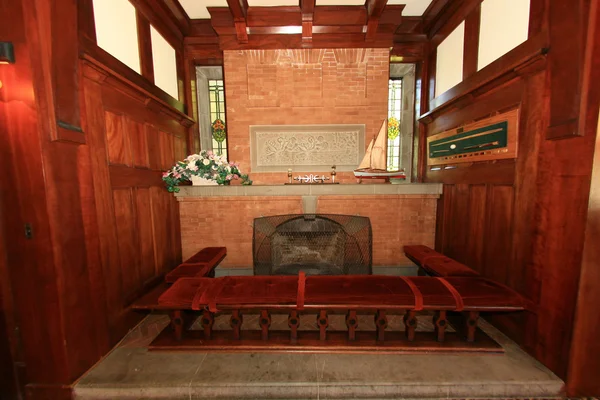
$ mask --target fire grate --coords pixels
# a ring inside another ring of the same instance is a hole
[[[303,270],[307,275],[363,275],[372,273],[372,232],[369,217],[331,214],[294,214],[263,217],[254,219],[253,238],[254,275],[296,275]]]

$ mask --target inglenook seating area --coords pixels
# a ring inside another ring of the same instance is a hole
[[[215,399],[579,398],[600,395],[600,157],[600,0],[0,0],[0,400]]]
[[[512,312],[524,310],[524,301],[521,296],[506,286],[478,277],[466,267],[424,246],[407,246],[405,251],[430,273],[452,277],[401,277],[358,275],[323,275],[307,276],[300,266],[298,276],[258,276],[210,278],[225,252],[225,248],[205,248],[177,268],[166,280],[173,285],[138,302],[136,309],[168,311],[172,322],[150,345],[150,350],[255,351],[299,351],[358,352],[369,351],[398,352],[440,351],[447,352],[501,352],[502,348],[476,327],[480,312]],[[418,313],[432,317],[433,332],[416,332]],[[272,314],[285,314],[288,322],[288,330],[270,330]],[[301,316],[312,315],[317,319],[317,330],[299,330]],[[374,331],[357,331],[359,318],[366,314],[374,318]],[[329,317],[335,314],[345,315],[346,330],[330,329]],[[259,314],[257,330],[243,328],[244,315]],[[389,329],[387,317],[401,315],[403,323],[402,331]],[[217,316],[230,318],[230,329],[213,330]],[[445,268],[441,271],[429,265],[432,260],[442,260]],[[289,217],[273,219],[284,226],[298,217]],[[308,265],[305,270],[314,274],[314,265]],[[305,243],[305,237],[295,237],[299,243]],[[445,331],[450,324],[453,328],[451,334]],[[258,219],[256,224],[263,226],[264,220]],[[315,220],[315,215],[306,215],[309,220]],[[347,220],[349,216],[337,216]],[[198,318],[200,327],[195,323]]]

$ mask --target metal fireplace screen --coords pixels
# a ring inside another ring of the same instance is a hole
[[[281,215],[257,218],[254,220],[253,235],[253,258],[255,275],[297,275],[300,270],[309,275],[372,274],[372,232],[369,217],[326,214],[295,214],[293,215]]]

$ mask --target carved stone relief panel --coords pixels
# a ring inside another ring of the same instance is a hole
[[[357,167],[365,152],[365,125],[358,124],[354,125],[258,125],[250,126],[251,153],[251,164],[252,172],[285,172],[290,168],[296,171],[323,172],[330,170],[332,165],[336,165],[337,171],[351,171]]]

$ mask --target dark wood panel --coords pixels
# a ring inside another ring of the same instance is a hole
[[[125,132],[124,125],[124,119],[122,115],[115,114],[111,112],[105,112],[106,145],[108,152],[108,160],[110,164],[131,166],[131,152],[128,139]]]
[[[135,191],[135,206],[136,210],[137,230],[138,234],[137,239],[139,243],[140,265],[140,276],[142,285],[147,283],[157,276],[157,272],[155,266],[155,259],[153,238],[152,229],[152,201],[149,188],[137,188]]]
[[[150,168],[153,170],[162,170],[163,165],[161,149],[161,133],[158,129],[151,125],[147,124],[146,123],[145,128],[146,139],[148,147],[148,155]]]
[[[122,278],[122,284],[123,308],[130,302],[134,300],[133,295],[139,290],[140,280],[140,255],[137,231],[136,213],[132,191],[130,188],[113,190],[113,197],[115,213],[116,231],[118,242],[120,258],[120,270]]]
[[[487,242],[486,237],[487,194],[487,189],[485,185],[469,185],[468,211],[468,215],[466,220],[468,228],[466,232],[466,243],[462,257],[464,263],[483,274],[483,259],[485,247]]]
[[[152,210],[153,243],[155,251],[155,268],[158,274],[166,272],[169,268],[170,248],[170,233],[168,228],[169,222],[164,216],[169,214],[169,199],[165,194],[163,188],[153,187],[150,190]]]
[[[112,188],[125,188],[157,186],[163,186],[162,176],[162,172],[146,169],[130,168],[123,166],[119,166],[111,165],[109,169],[110,173],[110,182]]]
[[[449,231],[453,233],[446,237],[446,250],[444,254],[463,263],[463,257],[465,253],[468,238],[466,229],[462,229],[469,221],[469,184],[456,184],[453,189],[450,212],[444,215],[446,224],[448,225]]]
[[[485,246],[486,254],[484,260],[483,272],[485,276],[502,283],[507,283],[507,266],[511,261],[510,257],[512,244],[511,236],[512,232],[512,227],[514,191],[512,186],[490,185],[487,190],[487,198],[488,206],[486,212],[487,225],[486,228],[486,241]]]
[[[148,148],[146,133],[143,124],[140,123],[131,119],[126,119],[126,124],[128,137],[133,158],[133,166],[137,167],[148,168],[150,167]]]
[[[161,130],[160,135],[161,162],[162,169],[166,170],[172,167],[174,163],[174,136]]]

